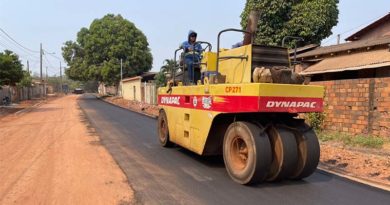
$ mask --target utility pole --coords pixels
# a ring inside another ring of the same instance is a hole
[[[122,57],[120,60],[120,66],[121,70],[120,75],[121,82],[120,80],[121,92],[121,96],[123,96],[122,92],[123,92],[122,86],[123,74],[123,68]]]
[[[63,87],[62,89],[63,86],[62,75],[62,71],[61,60],[60,62],[60,90],[62,94],[63,92]]]
[[[30,101],[31,97],[30,92],[31,87],[29,86],[31,86],[30,84],[27,88],[27,97]],[[30,76],[29,63],[28,59],[27,61],[27,71],[29,76]]]
[[[340,40],[341,36],[339,33],[337,36],[337,45],[341,44],[340,43]]]
[[[122,59],[120,59],[120,63],[121,73],[120,72],[121,78],[120,78],[122,82],[123,78],[123,66]]]
[[[40,89],[40,97],[42,100],[44,89],[44,85],[41,83],[43,83],[42,70],[42,58],[43,52],[42,47],[42,43],[40,43],[40,85],[39,83]]]
[[[41,84],[43,82],[42,69],[42,55],[43,57],[42,43],[40,43],[40,78]]]
[[[45,80],[47,84],[48,81],[48,66],[46,66],[46,79]]]

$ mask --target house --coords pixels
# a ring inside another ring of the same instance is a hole
[[[312,82],[311,84],[322,85],[326,86],[326,94],[325,98],[326,108],[326,118],[324,126],[325,130],[337,131],[354,134],[369,134],[390,137],[390,31],[390,13],[350,36],[346,39],[348,42],[342,44],[320,47],[301,53],[296,56],[298,61],[302,62],[300,66],[302,70],[301,74],[311,76]]]
[[[117,92],[117,87],[115,86],[109,86],[103,83],[99,83],[98,88],[98,93],[101,95],[116,95],[118,91]]]
[[[156,86],[153,82],[154,78],[157,73],[155,72],[147,72],[137,76],[123,79],[122,82],[122,95],[124,99],[136,101],[140,102],[144,102],[150,104],[156,104],[157,100]]]

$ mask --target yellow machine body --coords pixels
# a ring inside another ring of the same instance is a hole
[[[285,84],[255,83],[226,83],[224,84],[213,84],[171,87],[172,91],[167,93],[169,87],[163,87],[158,90],[159,96],[158,98],[160,107],[164,110],[167,116],[169,133],[171,141],[192,151],[198,154],[203,154],[206,143],[208,137],[213,137],[213,133],[210,132],[214,119],[219,115],[229,113],[253,113],[260,112],[264,113],[277,112],[295,113],[302,112],[317,112],[322,111],[323,107],[322,102],[324,91],[322,86],[295,85]]]

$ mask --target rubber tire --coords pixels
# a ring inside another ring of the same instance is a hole
[[[168,122],[166,114],[164,110],[160,110],[158,118],[158,124],[157,129],[159,141],[161,145],[161,146],[166,147],[172,147],[173,145],[174,144],[170,141],[169,136]],[[164,133],[163,126],[166,126],[166,130]]]
[[[314,173],[316,169],[319,162],[320,156],[320,147],[318,139],[314,131],[311,129],[304,132],[304,133],[297,131],[296,130],[295,134],[298,150],[298,163],[296,169],[293,173],[290,178],[298,180],[309,176]],[[298,130],[303,130],[308,129],[309,126],[303,123],[298,127]]]
[[[225,134],[223,144],[223,156],[226,168],[229,175],[235,182],[246,185],[259,183],[263,181],[267,175],[272,158],[272,154],[269,139],[266,133],[264,132],[261,133],[261,129],[256,125],[248,122],[238,121],[230,124]],[[246,164],[242,170],[238,170],[234,168],[232,154],[232,148],[231,148],[233,140],[237,137],[244,141],[247,146],[248,150],[248,156]]]
[[[273,156],[272,162],[270,167],[269,174],[267,177],[267,181],[280,181],[284,179],[289,178],[295,170],[298,159],[298,153],[296,141],[294,134],[288,130],[284,128],[271,126],[268,131],[268,133],[270,140]]]

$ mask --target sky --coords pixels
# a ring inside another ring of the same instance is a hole
[[[185,40],[190,29],[195,30],[198,34],[198,40],[211,42],[215,52],[218,31],[228,28],[240,28],[240,16],[245,4],[245,0],[166,0],[162,1],[142,0],[45,0],[0,0],[0,28],[18,43],[15,43],[0,31],[0,51],[7,49],[11,50],[19,55],[24,65],[29,61],[31,71],[39,74],[39,46],[41,42],[46,53],[43,58],[43,74],[48,69],[49,76],[60,75],[60,61],[62,66],[66,66],[61,53],[62,44],[69,40],[75,41],[78,31],[83,27],[88,27],[94,19],[101,18],[108,13],[119,14],[131,22],[144,33],[148,40],[153,57],[153,66],[152,71],[158,71],[163,64],[164,60],[173,58],[174,50]],[[381,17],[390,12],[390,4],[389,0],[358,1],[354,0],[340,0],[339,7],[339,24],[332,29],[333,35],[322,41],[322,45],[331,45],[337,42],[337,34],[341,34],[341,40],[345,38]],[[242,40],[242,35],[233,33],[227,33],[222,36],[222,47],[230,48],[232,44]]]

